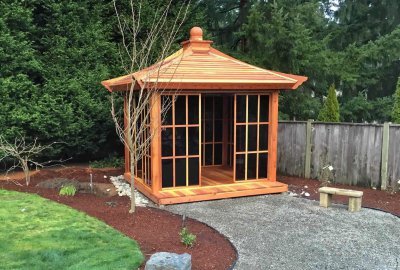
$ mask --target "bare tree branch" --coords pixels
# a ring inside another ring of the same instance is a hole
[[[24,172],[26,185],[28,186],[30,182],[30,166],[34,166],[36,170],[39,168],[45,167],[49,164],[53,164],[57,162],[61,163],[66,160],[53,160],[42,162],[37,161],[36,158],[44,151],[49,149],[53,147],[53,145],[60,142],[55,142],[45,145],[41,145],[36,138],[31,142],[27,142],[24,136],[19,135],[15,138],[13,142],[8,141],[4,137],[0,136],[0,162],[8,159],[12,161],[13,165],[8,168],[6,172],[6,175],[17,168],[21,168]]]
[[[130,89],[123,93],[125,110],[125,115],[122,115],[120,110],[116,106],[116,100],[120,93],[113,93],[111,96],[111,112],[112,118],[115,124],[116,132],[120,140],[129,151],[130,155],[131,189],[131,212],[135,212],[135,206],[134,185],[138,162],[142,159],[149,154],[151,142],[158,129],[150,129],[151,116],[151,112],[155,103],[153,96],[162,94],[165,90],[165,83],[162,88],[158,80],[161,74],[167,70],[163,65],[169,65],[163,61],[171,52],[171,47],[174,42],[181,27],[186,18],[190,2],[186,5],[181,5],[174,20],[169,20],[171,10],[172,0],[170,0],[163,6],[158,7],[144,36],[143,32],[141,19],[142,17],[142,5],[141,1],[130,1],[130,20],[124,20],[117,7],[116,1],[114,0],[114,7],[118,23],[118,27],[121,33],[123,50],[120,50],[122,64],[124,64],[122,52],[126,54],[130,62],[128,67],[125,67],[129,74],[139,71],[141,72],[142,78],[140,82],[136,81],[136,77],[132,75]],[[171,107],[174,99],[163,99],[161,106],[161,121],[163,121],[166,113]],[[173,58],[174,64],[179,64],[183,53]],[[150,82],[150,77],[156,77],[156,82]],[[172,71],[173,74],[168,78],[172,79],[176,69]]]

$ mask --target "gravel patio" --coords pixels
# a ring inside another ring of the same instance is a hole
[[[359,212],[353,213],[348,212],[346,206],[340,205],[335,205],[327,209],[319,207],[319,202],[283,195],[262,196],[174,205],[166,207],[167,210],[197,219],[210,225],[228,237],[237,248],[239,256],[235,269],[350,269],[400,269],[400,218],[388,213],[364,208]]]

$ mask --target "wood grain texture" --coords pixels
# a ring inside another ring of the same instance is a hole
[[[332,123],[312,122],[311,159],[311,178],[318,179],[324,166],[331,165],[334,167],[334,179],[335,183],[373,187],[380,187],[381,183],[382,141],[382,133],[383,129],[382,125],[376,124],[338,123]],[[280,121],[278,136],[279,137],[278,152],[278,169],[281,174],[304,177],[305,156],[306,146],[306,122],[302,121],[293,122],[291,121]],[[400,166],[398,166],[400,159],[400,125],[390,125],[389,140],[388,183],[393,186],[400,177]]]
[[[391,125],[389,128],[389,147],[388,170],[388,186],[394,188],[397,184],[398,186],[398,181],[400,181],[400,125]]]
[[[304,173],[306,146],[306,122],[280,122],[278,128],[278,162],[277,160],[278,172],[281,174],[287,175],[304,177]]]
[[[150,158],[151,166],[151,182],[152,192],[155,193],[161,190],[162,183],[161,160],[161,128],[160,130],[161,124],[161,97],[159,93],[154,93],[151,98],[151,104],[152,104],[151,108],[150,117],[150,134],[153,134],[153,138],[151,140],[151,160]]]
[[[313,146],[311,160],[311,178],[319,178],[323,168],[327,165],[332,165],[334,169],[334,182],[344,184],[365,186],[376,187],[380,187],[381,150],[382,142],[382,125],[362,125],[332,124],[317,123],[313,124]]]

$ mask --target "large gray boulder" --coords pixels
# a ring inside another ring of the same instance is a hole
[[[145,270],[191,270],[191,255],[186,253],[182,254],[171,253],[165,252],[157,252],[159,253],[154,253],[147,262],[145,268]]]

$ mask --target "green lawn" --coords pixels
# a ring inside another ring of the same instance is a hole
[[[58,270],[67,269],[136,269],[142,262],[144,258],[137,243],[104,223],[83,213],[77,211],[71,208],[45,199],[37,195],[10,191],[0,189],[0,269],[54,269]]]

